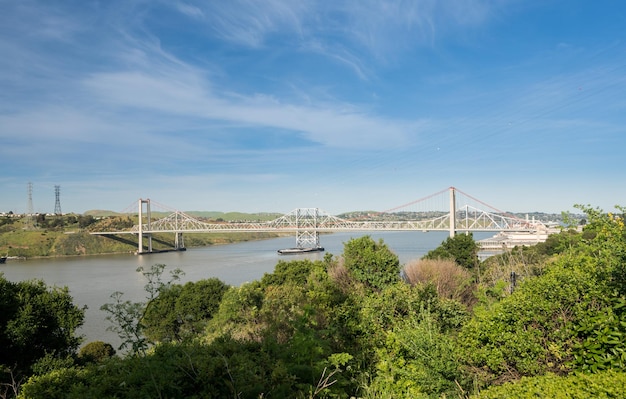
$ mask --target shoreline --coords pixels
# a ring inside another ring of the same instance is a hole
[[[115,255],[125,255],[140,256],[134,248],[127,251],[119,251],[95,253],[73,254],[40,255],[27,257],[28,256],[8,256],[6,261],[13,260],[22,261],[26,260],[37,259],[60,258],[89,257]],[[284,235],[278,234],[277,235],[270,237],[234,240],[227,242],[225,241],[211,242],[204,245],[196,245],[185,247],[185,249],[208,247],[209,246],[218,246],[254,241],[262,241],[281,237]],[[156,250],[151,253],[143,253],[140,255],[151,254],[156,254],[164,252],[180,251],[172,248],[173,249]]]

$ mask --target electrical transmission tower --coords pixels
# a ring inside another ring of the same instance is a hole
[[[59,184],[54,186],[55,190],[55,207],[54,211],[55,215],[61,216],[62,214],[60,200],[60,188]]]
[[[32,183],[28,181],[27,189],[28,199],[27,212],[26,219],[24,224],[24,228],[29,229],[35,228],[34,227],[35,223],[34,222],[34,213],[32,197]]]

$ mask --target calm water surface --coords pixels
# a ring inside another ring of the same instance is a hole
[[[257,241],[190,249],[186,251],[137,256],[133,255],[119,255],[21,260],[9,260],[0,270],[9,281],[43,279],[48,285],[67,286],[77,305],[87,306],[85,323],[80,332],[85,338],[85,342],[100,340],[110,343],[117,347],[120,342],[116,334],[106,330],[111,325],[105,320],[106,314],[99,309],[105,303],[112,302],[110,295],[116,291],[124,292],[124,300],[139,301],[145,298],[144,286],[147,281],[135,270],[141,266],[148,270],[152,264],[167,264],[166,272],[178,267],[184,271],[181,283],[215,277],[228,284],[236,286],[259,279],[266,273],[271,273],[279,260],[305,259],[320,260],[329,252],[336,256],[342,253],[344,243],[352,238],[369,235],[376,240],[381,238],[398,256],[402,264],[422,256],[442,243],[448,236],[447,232],[385,232],[376,234],[356,233],[339,233],[320,236],[320,240],[327,252],[281,256],[276,253],[277,249],[294,247],[295,237],[288,237]],[[476,240],[489,237],[492,233],[477,233],[473,235]]]

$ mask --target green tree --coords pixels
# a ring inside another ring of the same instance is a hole
[[[116,352],[112,345],[108,343],[101,341],[92,341],[86,345],[81,348],[79,352],[79,358],[84,362],[94,362],[99,363],[114,356]]]
[[[241,340],[259,340],[261,336],[261,332],[262,326],[260,325],[259,312],[263,305],[264,297],[264,292],[259,281],[255,281],[236,287],[231,287],[224,294],[218,310],[208,324],[206,339],[210,341],[216,338],[226,335]]]
[[[218,309],[224,294],[230,287],[215,277],[195,282],[189,282],[182,286],[178,285],[173,285],[166,289],[162,290],[158,297],[151,303],[146,312],[143,320],[146,335],[151,339],[158,341],[167,341],[180,340],[186,337],[191,337],[202,331],[206,323],[211,319]]]
[[[49,287],[41,280],[25,281],[16,283],[8,282],[0,272],[0,382],[5,386],[20,380],[33,372],[33,366],[39,361],[47,357],[49,363],[57,359],[64,359],[74,354],[82,339],[75,332],[83,323],[85,310],[76,306],[67,288]]]
[[[343,258],[345,267],[353,276],[357,280],[376,290],[380,290],[386,286],[400,281],[400,263],[398,257],[384,243],[382,239],[376,242],[369,236],[364,236],[356,239],[352,239],[344,244]]]
[[[110,314],[106,317],[113,325],[108,329],[115,332],[119,335],[122,342],[118,349],[130,348],[133,355],[145,355],[146,349],[150,346],[151,342],[144,334],[145,327],[144,322],[144,318],[148,309],[161,293],[169,289],[174,281],[179,280],[182,273],[181,269],[175,269],[170,272],[171,276],[170,280],[164,283],[162,275],[166,266],[163,264],[154,264],[148,272],[141,267],[137,269],[147,280],[147,284],[143,287],[147,294],[145,302],[133,302],[122,299],[124,293],[118,292],[114,292],[111,296],[114,302],[103,305],[100,309]]]
[[[432,260],[441,259],[449,259],[453,260],[458,264],[466,269],[473,270],[478,267],[479,263],[478,253],[479,249],[478,245],[474,240],[472,234],[458,234],[453,237],[449,237],[437,248],[428,252],[423,258]]]
[[[571,229],[569,230],[565,230],[557,234],[552,234],[547,238],[545,242],[537,243],[533,248],[537,253],[549,256],[562,253],[578,244],[582,238],[581,234],[575,230]]]
[[[295,260],[287,262],[283,261],[279,261],[276,265],[273,273],[266,273],[261,280],[261,284],[264,286],[275,285],[281,285],[288,282],[303,286],[305,284],[311,272],[316,265],[317,264],[307,259],[303,260]]]

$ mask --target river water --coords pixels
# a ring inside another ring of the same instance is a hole
[[[375,240],[382,239],[399,258],[402,265],[419,258],[442,243],[448,236],[448,232],[385,232],[372,234],[351,232],[322,235],[320,241],[326,252],[292,255],[278,255],[276,250],[295,246],[295,237],[287,237],[189,249],[183,252],[160,253],[138,256],[130,254],[20,260],[8,260],[5,265],[0,266],[0,270],[9,281],[43,279],[48,285],[67,286],[77,306],[87,306],[84,326],[78,331],[84,338],[85,343],[96,340],[108,342],[117,347],[120,343],[116,334],[106,330],[110,325],[100,308],[103,304],[112,302],[111,293],[118,291],[124,293],[123,300],[139,301],[145,298],[144,286],[147,280],[135,270],[141,266],[146,269],[155,264],[167,265],[165,278],[169,277],[168,271],[178,268],[184,272],[180,283],[215,277],[230,285],[236,286],[259,279],[266,273],[271,273],[279,260],[307,259],[322,260],[325,253],[340,255],[343,250],[343,244],[352,238],[369,235]],[[473,237],[477,240],[489,237],[493,233],[475,233]]]

